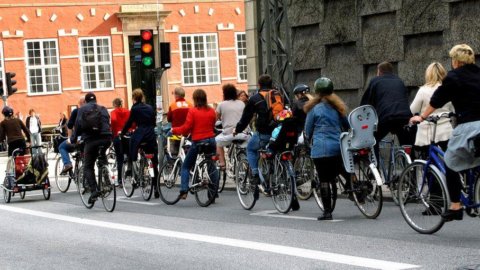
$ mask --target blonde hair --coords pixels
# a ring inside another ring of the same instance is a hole
[[[334,107],[334,109],[338,111],[342,117],[346,116],[347,112],[347,107],[345,103],[338,95],[334,94],[329,94],[331,95],[327,95],[323,96],[319,95],[314,96],[314,98],[310,100],[304,105],[304,109],[305,113],[307,113],[311,110],[318,104],[324,100]]]
[[[143,91],[141,88],[137,88],[133,90],[132,97],[133,100],[138,103],[144,102],[145,100],[144,96]]]
[[[469,45],[465,44],[458,44],[460,45],[456,45],[450,50],[449,55],[452,59],[465,64],[474,64],[475,62],[475,57],[474,53],[472,49]]]
[[[425,72],[425,86],[434,86],[438,83],[441,83],[444,78],[445,78],[447,73],[444,67],[438,62],[432,62],[427,68]]]

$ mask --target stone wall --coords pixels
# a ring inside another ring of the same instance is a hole
[[[296,83],[302,82],[312,86],[315,79],[321,76],[327,76],[333,80],[335,88],[351,107],[356,107],[369,81],[376,74],[376,65],[384,60],[392,62],[398,75],[402,78],[413,96],[420,85],[424,84],[424,73],[427,66],[433,61],[440,61],[449,70],[450,66],[448,51],[454,44],[467,43],[478,53],[480,49],[480,21],[477,16],[480,15],[480,0],[290,0],[288,6],[288,17],[292,32],[292,62]]]

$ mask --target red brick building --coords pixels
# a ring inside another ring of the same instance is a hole
[[[77,104],[78,98],[87,91],[94,91],[100,103],[110,108],[114,97],[121,97],[130,105],[130,93],[144,79],[133,74],[139,72],[133,59],[132,38],[139,36],[141,29],[155,29],[154,36],[157,53],[159,40],[171,43],[171,66],[162,77],[163,108],[169,105],[173,88],[183,86],[189,99],[194,89],[203,88],[208,92],[209,103],[217,102],[222,99],[221,85],[231,82],[241,89],[246,89],[246,52],[244,7],[243,0],[233,1],[218,1],[160,0],[158,5],[153,1],[114,0],[102,1],[42,0],[31,1],[21,0],[12,1],[0,0],[0,74],[4,78],[6,72],[15,72],[18,92],[8,98],[8,104],[25,117],[31,107],[39,114],[44,124],[56,125],[60,112],[66,112]],[[156,63],[160,62],[157,54]]]

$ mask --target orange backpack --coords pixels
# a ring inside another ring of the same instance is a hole
[[[271,90],[267,91],[263,91],[259,92],[264,99],[266,101],[268,110],[271,112],[271,117],[273,121],[276,121],[276,118],[279,113],[284,109],[284,102],[283,98],[281,94],[278,90]]]

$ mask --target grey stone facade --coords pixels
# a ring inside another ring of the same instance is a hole
[[[467,43],[478,53],[480,46],[480,0],[290,0],[288,6],[288,17],[292,32],[292,62],[296,83],[302,82],[312,86],[315,79],[322,75],[332,78],[338,94],[342,96],[350,107],[356,107],[369,81],[376,74],[376,65],[383,61],[393,62],[396,71],[414,95],[419,86],[424,83],[424,73],[427,66],[433,61],[439,61],[450,70],[450,61],[447,53],[454,44]]]

